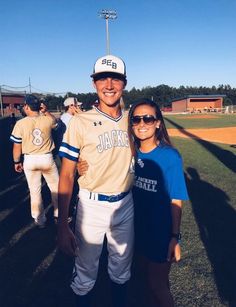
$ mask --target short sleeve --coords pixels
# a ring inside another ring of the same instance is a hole
[[[80,143],[81,138],[79,128],[79,122],[78,117],[73,117],[70,121],[65,133],[64,134],[62,143],[59,150],[59,156],[62,157],[66,158],[73,161],[78,161],[78,159],[80,151],[81,144]]]
[[[14,128],[10,137],[10,141],[13,141],[11,142],[16,143],[21,144],[22,142],[22,133],[20,127],[20,122],[17,122],[14,127]]]
[[[169,194],[171,199],[188,200],[189,198],[185,181],[183,169],[183,164],[181,156],[178,153],[173,160],[173,163],[171,167],[168,171],[168,184]]]

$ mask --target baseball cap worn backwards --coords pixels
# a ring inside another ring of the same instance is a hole
[[[69,97],[65,99],[64,104],[65,107],[72,105],[78,104],[78,102],[77,98],[73,97]]]
[[[111,75],[116,74],[118,75],[124,79],[126,79],[126,67],[124,61],[120,58],[113,55],[107,55],[97,59],[97,60],[94,65],[93,75],[92,73],[91,76],[93,78],[99,77],[100,75],[113,74]]]
[[[40,101],[36,96],[32,95],[28,94],[30,95],[26,95],[25,98],[25,104],[30,105],[40,105],[41,103]]]

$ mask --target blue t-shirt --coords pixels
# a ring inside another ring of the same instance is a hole
[[[169,242],[171,237],[172,228],[171,199],[187,200],[188,196],[184,176],[181,156],[175,148],[161,144],[149,153],[143,153],[138,150],[135,166],[135,182],[133,190],[134,203],[135,207],[135,227],[136,247],[138,251],[153,261],[162,262],[166,261]]]

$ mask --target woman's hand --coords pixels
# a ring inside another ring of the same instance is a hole
[[[171,238],[169,245],[167,259],[168,262],[179,262],[181,258],[181,250],[180,245],[176,238]]]
[[[85,175],[89,167],[89,166],[86,160],[82,160],[80,159],[77,164],[77,169],[80,176]]]
[[[19,173],[23,172],[23,166],[21,162],[17,163],[15,163],[14,168],[15,166],[15,171]]]

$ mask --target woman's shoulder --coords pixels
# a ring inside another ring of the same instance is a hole
[[[177,159],[181,159],[181,156],[177,148],[174,147],[170,145],[164,144],[163,143],[160,147],[164,152],[165,150],[165,154],[168,154],[168,157],[172,159],[174,158]]]

